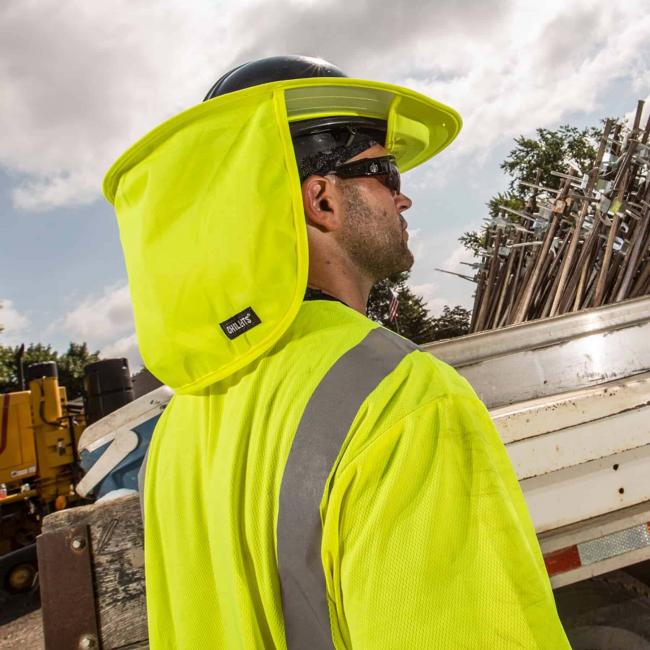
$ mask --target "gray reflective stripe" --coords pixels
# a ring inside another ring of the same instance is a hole
[[[279,570],[287,646],[288,650],[329,650],[333,648],[321,554],[322,533],[319,509],[327,479],[355,416],[365,399],[405,356],[417,348],[414,344],[381,327],[373,330],[356,346],[343,355],[325,375],[309,400],[295,435],[285,469],[280,493],[277,538]]]
[[[143,459],[142,463],[138,472],[137,480],[140,508],[142,520],[144,526],[144,489],[146,469],[147,462],[149,450],[149,446],[148,446]]]

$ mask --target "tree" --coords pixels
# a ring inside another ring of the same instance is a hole
[[[86,365],[99,360],[98,352],[90,353],[86,343],[79,344],[71,343],[67,351],[61,355],[49,345],[38,343],[33,343],[24,349],[23,364],[25,369],[33,363],[56,361],[59,373],[59,383],[67,389],[68,399],[75,399],[83,394],[83,370]],[[0,346],[0,393],[20,390],[18,367],[18,357],[20,346]]]
[[[4,346],[0,346],[0,393],[7,392],[11,390],[15,390],[14,386],[18,386],[17,378],[14,373],[15,367],[15,353],[14,348]]]
[[[487,243],[486,239],[487,235],[486,231],[481,232],[479,231],[466,231],[459,238],[459,242],[467,249],[471,251],[475,257],[480,256],[482,250],[486,249]]]
[[[432,330],[433,336],[432,340],[438,340],[451,338],[464,335],[469,333],[471,311],[458,305],[452,308],[445,304],[441,316],[432,319]]]
[[[560,186],[561,178],[552,175],[551,171],[563,171],[571,164],[577,165],[580,172],[587,173],[594,164],[598,144],[604,128],[592,127],[581,129],[565,124],[554,130],[540,128],[536,129],[537,136],[533,138],[519,137],[514,140],[515,146],[500,166],[510,177],[508,188],[509,192],[518,198],[524,199],[531,190],[520,182],[534,183],[539,169],[545,186],[556,189]]]
[[[406,283],[409,276],[409,272],[403,272],[391,276],[375,285],[370,293],[367,310],[367,316],[416,343],[424,343],[432,340],[432,326],[430,316],[422,298],[414,294]],[[389,320],[389,308],[391,297],[391,290],[397,294],[399,302],[397,318],[395,323]]]
[[[59,380],[60,384],[66,387],[69,399],[73,399],[83,395],[84,389],[83,385],[84,369],[86,365],[99,361],[99,351],[91,353],[88,348],[85,342],[79,344],[71,342],[67,351],[58,358]]]
[[[20,390],[18,367],[18,357],[21,346],[0,346],[0,392],[7,392]],[[39,344],[31,344],[24,350],[23,361],[23,367],[26,369],[30,364],[48,361],[55,361],[59,354],[49,345]]]
[[[406,283],[409,277],[408,271],[394,275],[378,283],[371,291],[368,303],[367,312],[368,317],[418,344],[462,335],[468,333],[470,320],[470,311],[460,306],[451,307],[445,306],[441,315],[437,318],[430,315],[421,297],[413,293]],[[389,308],[391,297],[391,290],[397,294],[399,302],[397,318],[395,323],[389,320]]]

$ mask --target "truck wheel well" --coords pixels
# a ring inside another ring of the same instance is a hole
[[[629,650],[650,650],[650,587],[623,571],[615,571],[610,573],[555,590],[556,604],[567,635],[574,650],[619,650],[622,646]]]

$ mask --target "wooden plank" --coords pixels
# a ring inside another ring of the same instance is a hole
[[[81,526],[88,527],[99,632],[103,650],[134,650],[148,647],[144,571],[143,529],[138,496],[129,495],[112,500],[65,510],[49,515],[43,519],[43,534],[62,531]]]

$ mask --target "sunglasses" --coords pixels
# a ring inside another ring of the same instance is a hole
[[[395,161],[395,157],[391,155],[381,157],[360,159],[356,161],[341,164],[337,166],[329,173],[343,178],[374,177],[395,194],[400,194],[401,182],[400,173]]]

